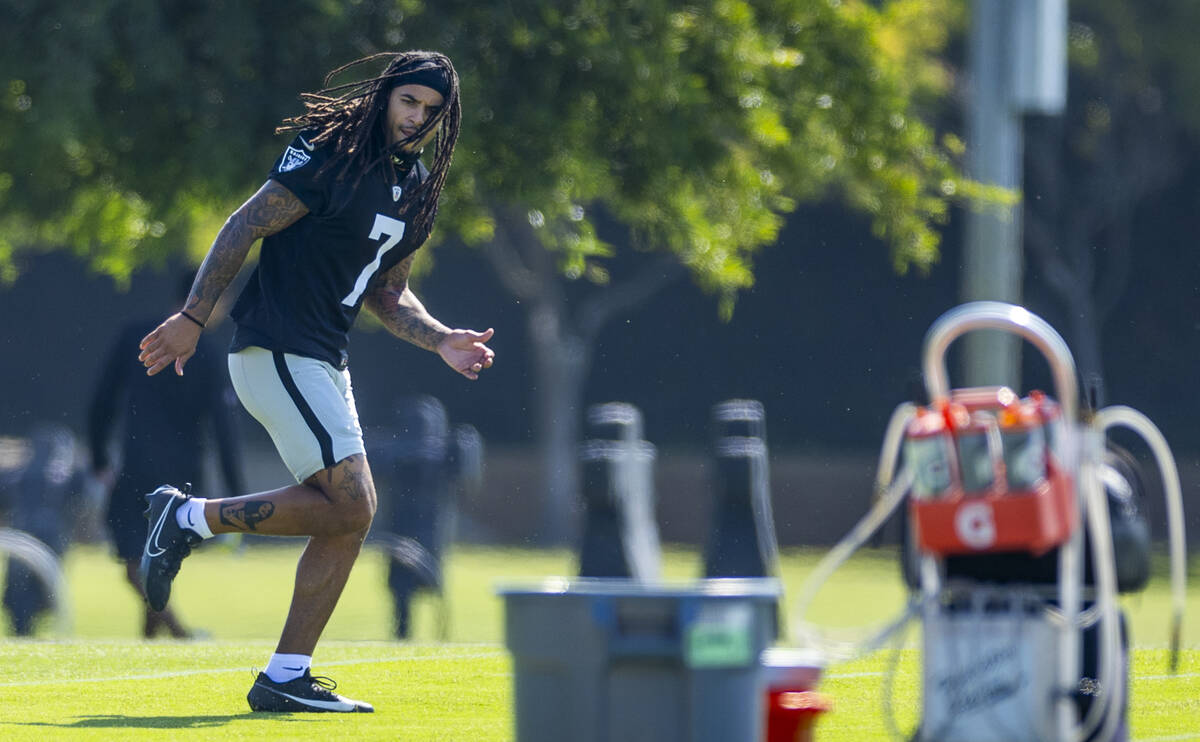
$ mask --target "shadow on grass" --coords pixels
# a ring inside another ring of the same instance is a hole
[[[57,723],[47,722],[0,722],[0,726],[45,727],[67,729],[103,729],[107,728],[152,729],[180,729],[218,727],[227,724],[232,721],[259,720],[277,723],[281,721],[292,722],[311,722],[316,720],[302,715],[280,714],[263,715],[248,712],[241,714],[196,716],[160,716],[100,715],[80,717],[74,721]]]

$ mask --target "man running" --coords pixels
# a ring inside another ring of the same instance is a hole
[[[140,567],[148,602],[157,610],[166,604],[174,576],[193,545],[215,534],[233,532],[310,537],[298,565],[291,607],[275,652],[248,694],[253,711],[371,712],[372,705],[334,694],[332,681],[310,674],[312,653],[342,591],[376,511],[376,493],[365,454],[347,366],[348,333],[360,309],[365,306],[397,337],[439,354],[451,368],[472,380],[493,364],[492,330],[451,329],[433,317],[407,286],[413,255],[430,234],[461,122],[458,75],[448,58],[436,52],[413,51],[367,57],[330,72],[323,91],[303,95],[305,113],[285,120],[278,131],[296,131],[264,185],[225,222],[199,270],[186,304],[142,340],[139,358],[151,376],[170,366],[180,375],[217,300],[240,269],[253,242],[262,238],[260,261],[231,313],[237,325],[229,357],[230,376],[242,405],[264,425],[297,483],[275,490],[233,498],[204,500],[165,486],[148,495],[149,532]],[[347,69],[386,57],[389,63],[379,76],[331,87],[329,82]],[[434,146],[429,169],[418,159],[429,144]]]

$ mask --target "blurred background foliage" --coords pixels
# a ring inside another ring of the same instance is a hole
[[[1170,258],[1182,225],[1167,224],[1165,215],[1147,218],[1146,214],[1169,202],[1173,190],[1187,187],[1200,133],[1200,109],[1194,93],[1200,72],[1195,56],[1187,52],[1189,29],[1200,23],[1200,4],[1162,0],[1128,4],[1114,0],[1076,0],[1071,3],[1068,34],[1069,90],[1066,110],[1059,116],[1030,116],[1025,123],[1024,241],[1028,276],[1026,293],[1035,301],[1046,301],[1062,318],[1058,328],[1068,340],[1083,378],[1095,380],[1102,405],[1114,374],[1136,382],[1140,371],[1105,358],[1121,351],[1113,328],[1136,323],[1156,336],[1177,308],[1174,297],[1194,293],[1195,287],[1178,280],[1189,274]],[[1174,348],[1167,363],[1180,363],[1180,371],[1195,361],[1188,343]],[[1145,293],[1162,275],[1163,285],[1176,288],[1151,298]],[[1150,229],[1138,225],[1149,221],[1159,222]]]
[[[962,12],[952,1],[869,3],[820,0],[719,1],[684,5],[669,2],[479,3],[447,2],[262,2],[164,3],[142,0],[4,1],[0,61],[6,77],[0,126],[0,264],[11,281],[15,252],[67,248],[120,280],[142,263],[160,263],[182,244],[201,254],[212,236],[213,214],[223,214],[261,181],[280,144],[270,135],[279,119],[297,110],[297,93],[319,87],[324,71],[359,55],[386,49],[439,48],[455,58],[463,79],[467,122],[442,220],[446,232],[469,243],[487,242],[511,220],[536,224],[535,238],[567,276],[607,280],[602,259],[616,247],[597,233],[598,212],[624,227],[622,246],[672,250],[703,286],[719,292],[727,314],[736,291],[753,283],[752,252],[776,238],[784,216],[797,203],[837,192],[871,215],[876,232],[890,244],[897,267],[926,266],[936,259],[937,231],[958,178],[946,151],[917,113],[916,99],[935,100],[949,79],[935,53]]]
[[[956,163],[967,144],[960,139],[968,0],[712,0],[682,4],[656,0],[479,3],[400,0],[181,3],[140,0],[0,0],[0,279],[10,285],[29,262],[49,251],[68,252],[123,286],[137,270],[199,260],[228,212],[259,186],[284,143],[273,126],[299,109],[298,93],[319,88],[325,71],[370,52],[435,47],[453,56],[462,76],[466,120],[434,239],[448,247],[470,246],[511,301],[505,305],[474,282],[442,291],[442,297],[487,296],[500,314],[518,314],[529,368],[506,378],[514,353],[495,372],[506,393],[488,397],[493,430],[569,447],[584,400],[632,399],[658,420],[694,401],[771,390],[791,441],[872,446],[927,322],[955,302],[959,207],[1011,199],[963,180]],[[1196,203],[1200,60],[1191,52],[1200,4],[1181,0],[1071,0],[1068,108],[1062,117],[1030,117],[1026,126],[1026,303],[1061,329],[1085,368],[1103,370],[1114,399],[1144,408],[1175,439],[1200,445],[1178,387],[1200,360],[1193,320],[1196,265],[1189,246]],[[850,407],[874,410],[866,425],[841,420]],[[700,368],[705,378],[671,384],[680,368]],[[1138,363],[1156,347],[1173,349],[1155,364]],[[731,330],[710,321],[738,307]],[[830,386],[829,370],[853,369]]]
[[[184,246],[201,255],[213,235],[211,216],[240,201],[254,183],[263,179],[279,148],[270,135],[281,116],[295,109],[299,85],[315,86],[325,71],[354,55],[377,48],[383,39],[377,33],[395,11],[386,3],[270,2],[161,3],[149,0],[5,1],[0,7],[0,69],[4,70],[5,95],[0,116],[0,161],[3,165],[0,217],[0,260],[22,250],[68,249],[88,259],[95,268],[124,281],[139,264],[161,264]]]
[[[683,5],[665,0],[458,2],[219,2],[195,4],[118,0],[5,2],[0,62],[7,87],[0,120],[0,271],[12,281],[20,252],[67,249],[122,284],[138,267],[162,265],[183,250],[198,260],[224,215],[261,182],[280,145],[272,127],[297,109],[298,93],[319,88],[325,71],[356,57],[386,49],[436,48],[454,59],[462,80],[465,122],[435,239],[479,247],[524,316],[532,369],[526,383],[536,391],[528,412],[549,500],[565,509],[576,488],[575,448],[597,336],[683,274],[712,296],[722,318],[731,318],[738,294],[753,285],[756,253],[777,242],[786,218],[800,203],[840,202],[865,215],[896,270],[928,270],[937,260],[940,231],[956,198],[1001,196],[963,180],[953,158],[962,151],[927,122],[954,79],[938,54],[964,13],[954,0],[867,2],[820,0],[714,0]],[[660,256],[644,262],[616,260],[627,254]]]

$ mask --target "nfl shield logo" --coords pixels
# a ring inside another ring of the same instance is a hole
[[[303,151],[289,146],[285,152],[279,167],[280,172],[287,172],[302,167],[311,160],[311,156]]]
[[[392,195],[394,201],[398,201],[402,194],[402,188],[397,185],[392,185]]]

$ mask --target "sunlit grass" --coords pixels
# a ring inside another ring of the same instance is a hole
[[[35,640],[0,640],[0,658],[8,672],[0,684],[0,739],[297,739],[302,738],[505,741],[512,739],[512,662],[503,645],[503,604],[496,586],[574,573],[577,562],[570,551],[458,547],[446,562],[448,634],[440,639],[435,598],[418,600],[412,642],[394,641],[384,556],[370,546],[360,560],[315,657],[315,672],[337,678],[346,694],[374,702],[380,711],[369,717],[264,717],[247,713],[244,696],[252,679],[251,668],[265,665],[286,613],[300,541],[285,541],[277,546],[255,546],[242,552],[207,546],[187,561],[175,585],[173,603],[187,622],[211,633],[211,639],[190,642],[140,641],[140,607],[119,566],[100,546],[75,547],[66,560],[72,619],[71,636],[56,639],[48,622]],[[1166,672],[1167,594],[1163,575],[1144,593],[1125,600],[1134,639],[1131,720],[1136,741],[1200,739],[1200,601],[1192,590],[1180,675]],[[919,717],[920,669],[915,626],[891,673],[891,653],[883,652],[828,667],[821,688],[836,705],[819,723],[819,741],[890,740],[884,700],[890,701],[897,729],[911,731]],[[885,549],[860,552],[818,595],[807,617],[819,626],[862,633],[899,613],[905,597],[893,551]],[[800,587],[823,551],[787,550],[782,560],[785,616],[793,615]],[[686,581],[699,575],[702,561],[695,550],[668,547],[664,556],[664,578]]]

